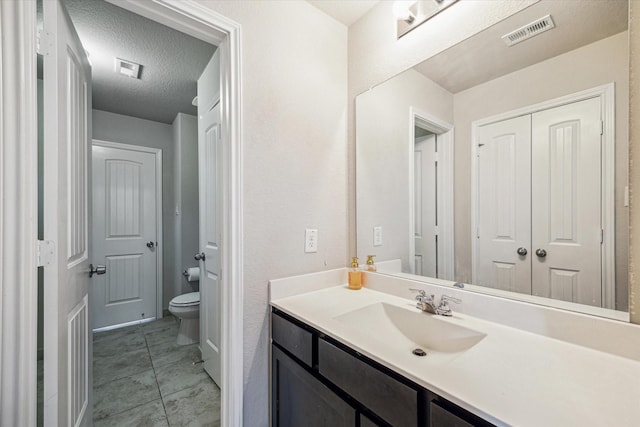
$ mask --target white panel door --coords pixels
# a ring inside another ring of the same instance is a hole
[[[417,139],[415,143],[414,160],[414,194],[415,205],[414,220],[415,264],[415,274],[430,277],[437,277],[437,247],[436,222],[437,218],[436,181],[437,172],[436,161],[436,135],[431,135]]]
[[[523,116],[479,127],[478,168],[478,207],[476,259],[476,276],[473,282],[479,285],[528,294],[531,294],[531,265],[530,261],[531,217],[530,178],[531,125],[530,116]],[[527,255],[519,255],[518,249],[527,251]]]
[[[221,279],[222,181],[222,162],[219,90],[220,81],[219,76],[219,52],[217,50],[198,81],[198,146],[199,168],[200,250],[204,257],[200,259],[200,298],[200,340],[205,370],[217,384],[221,387],[221,288]]]
[[[601,235],[601,110],[599,97],[535,113],[532,119],[532,253],[533,294],[558,299],[599,306],[602,302]]]
[[[64,8],[58,0],[43,1],[44,33],[43,47],[44,71],[44,239],[54,243],[57,256],[44,270],[44,426],[67,426],[90,425],[92,420],[91,384],[91,342],[88,297],[90,251],[89,174],[89,152],[91,129],[91,70],[83,48]]]
[[[154,153],[94,145],[92,149],[93,203],[93,261],[107,266],[107,274],[94,277],[91,290],[91,303],[94,329],[143,319],[156,317],[157,285],[157,262],[156,250],[157,244],[156,159]]]

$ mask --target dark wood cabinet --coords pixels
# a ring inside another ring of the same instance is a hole
[[[488,427],[492,424],[382,366],[292,317],[273,309],[271,322],[272,350],[272,387],[271,391],[272,423],[274,427],[320,426],[335,427],[347,426],[354,427],[390,426],[411,427]]]
[[[318,346],[318,367],[319,373],[391,425],[414,427],[418,427],[418,389],[410,387],[384,373],[356,357],[340,349],[323,339],[319,339]]]
[[[297,427],[301,426],[318,427],[354,427],[356,420],[356,410],[339,397],[295,361],[273,345],[272,362],[272,408],[273,426],[282,427]]]

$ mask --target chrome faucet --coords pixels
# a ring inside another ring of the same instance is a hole
[[[421,289],[409,289],[414,292],[418,292],[414,299],[419,302],[417,302],[416,307],[421,310],[433,314],[437,314],[437,307],[435,301],[435,295],[431,294],[432,295],[427,295],[425,291]]]
[[[463,300],[445,295],[441,296],[439,304],[436,305],[435,298],[435,294],[427,295],[425,291],[421,289],[409,289],[418,294],[414,297],[417,301],[416,307],[421,310],[428,313],[445,316],[452,316],[452,311],[448,303],[453,302],[459,304]]]

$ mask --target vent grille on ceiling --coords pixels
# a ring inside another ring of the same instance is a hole
[[[512,46],[523,41],[556,27],[550,15],[548,15],[509,33],[503,36],[502,39],[508,46]]]

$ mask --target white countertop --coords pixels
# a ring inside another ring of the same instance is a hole
[[[439,316],[442,321],[456,323],[486,334],[485,338],[471,348],[445,360],[427,357],[423,358],[412,356],[407,349],[394,346],[388,338],[367,330],[367,325],[350,325],[333,318],[348,312],[379,302],[410,308],[414,306],[414,301],[366,288],[357,291],[349,290],[345,284],[288,296],[272,294],[271,305],[287,313],[437,394],[497,425],[532,426],[640,426],[640,362],[477,318],[454,311],[454,316],[450,318]]]

